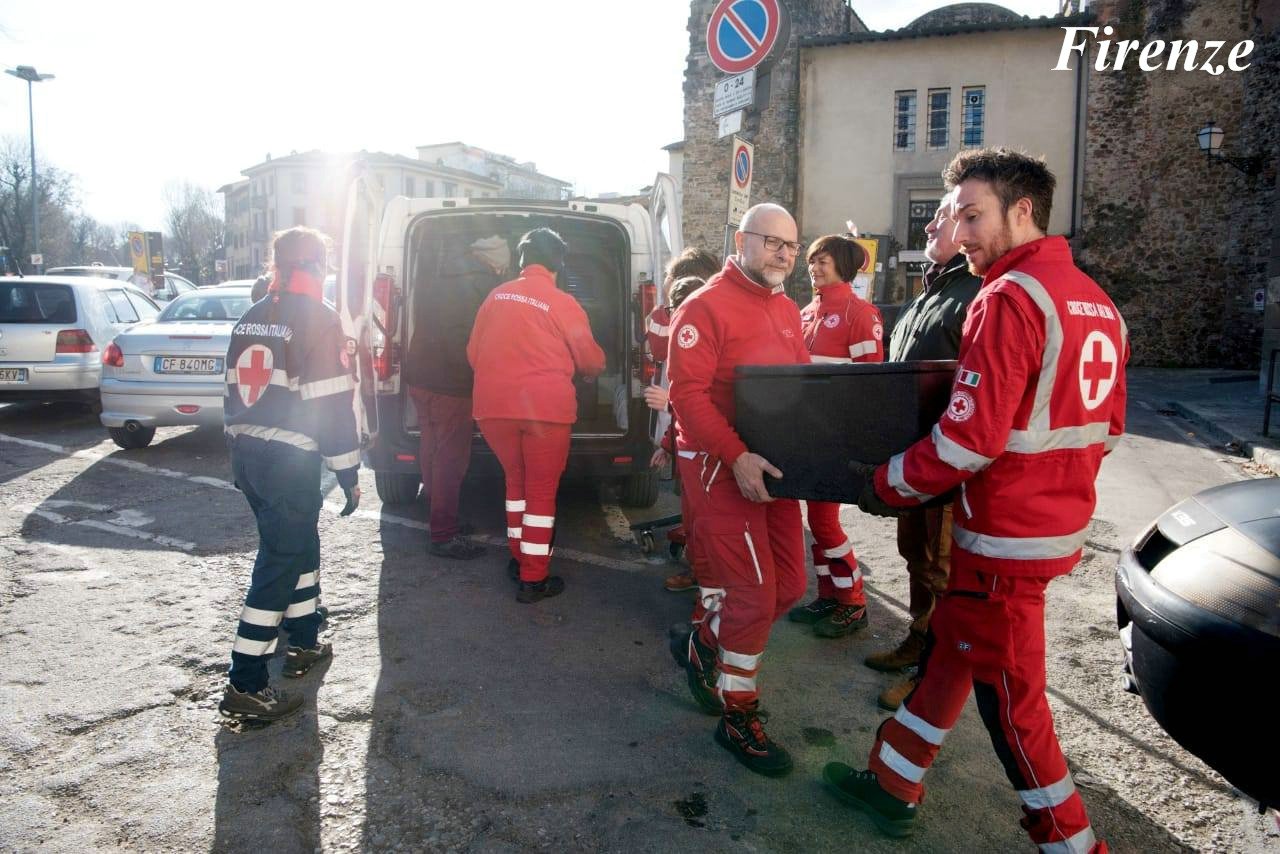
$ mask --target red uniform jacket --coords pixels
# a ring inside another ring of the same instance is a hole
[[[518,279],[503,284],[490,293],[480,308],[467,347],[467,357],[474,370],[473,415],[475,419],[500,418],[571,424],[577,419],[577,406],[573,380],[576,372],[588,377],[596,377],[605,369],[605,355],[593,338],[586,313],[573,297],[557,288],[550,272],[539,264],[526,266]]]
[[[1003,575],[1049,577],[1069,572],[1078,562],[1096,500],[1094,482],[1102,460],[1123,434],[1126,398],[1125,365],[1130,355],[1125,321],[1100,287],[1073,264],[1068,243],[1061,237],[1046,237],[1018,247],[1000,258],[987,274],[965,320],[959,354],[959,366],[948,411],[929,435],[875,470],[876,492],[891,505],[908,507],[960,486],[954,509],[952,566]]]
[[[668,371],[671,379],[671,404],[676,414],[677,448],[681,451],[705,452],[730,466],[748,450],[734,429],[734,368],[739,365],[772,365],[810,362],[804,345],[798,309],[780,286],[771,290],[748,279],[731,256],[723,269],[680,306],[673,319]]]
[[[801,311],[801,321],[806,345],[814,363],[876,363],[884,361],[883,326],[880,313],[871,303],[857,296],[849,283],[839,283],[819,288],[812,302]]]
[[[671,318],[671,310],[669,306],[656,306],[648,317],[646,325],[646,337],[653,360],[660,363],[667,361]]]

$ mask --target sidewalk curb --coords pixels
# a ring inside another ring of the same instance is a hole
[[[1208,437],[1221,444],[1233,443],[1240,448],[1239,453],[1265,468],[1273,475],[1280,476],[1280,450],[1258,444],[1238,436],[1221,427],[1210,419],[1186,405],[1173,401],[1166,405],[1178,413],[1180,417],[1200,427]]]

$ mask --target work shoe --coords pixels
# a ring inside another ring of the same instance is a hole
[[[889,687],[880,693],[877,698],[877,703],[880,708],[889,711],[896,711],[909,694],[919,685],[919,676],[913,675],[902,681]]]
[[[896,672],[906,668],[918,665],[925,646],[925,634],[915,630],[911,630],[908,635],[896,648],[871,654],[865,658],[864,663],[872,669],[883,672]]]
[[[532,604],[547,598],[555,597],[564,591],[565,585],[564,580],[557,576],[549,576],[540,582],[520,582],[520,588],[516,597],[517,602],[524,604]]]
[[[788,619],[793,622],[805,624],[815,624],[836,609],[839,604],[836,599],[819,597],[812,602],[791,609],[788,613]]]
[[[292,646],[287,647],[285,662],[282,669],[283,676],[293,678],[300,677],[304,675],[317,664],[332,657],[332,645],[326,642],[322,642],[313,647],[307,648]]]
[[[228,683],[223,698],[219,705],[219,710],[222,716],[237,720],[249,720],[272,721],[281,719],[296,712],[303,705],[303,697],[298,694],[291,694],[269,685],[256,692],[241,692]]]
[[[890,836],[901,838],[911,834],[917,812],[916,805],[902,801],[882,789],[878,783],[875,773],[868,771],[858,771],[840,762],[830,762],[823,769],[823,778],[829,789],[841,800],[867,814],[882,832]]]
[[[792,770],[793,762],[785,748],[770,740],[764,731],[763,724],[768,718],[765,714],[755,709],[740,711],[725,711],[715,732],[715,740],[751,771],[770,777],[783,776]]]
[[[664,584],[664,589],[670,592],[679,592],[696,591],[699,587],[691,572],[681,572],[672,575],[665,579]]]
[[[869,622],[866,605],[840,605],[829,614],[814,624],[813,629],[816,636],[827,638],[839,638],[866,627]]]
[[[442,542],[431,541],[427,549],[432,555],[459,560],[468,560],[473,559],[483,554],[485,550],[481,545],[471,542],[459,534],[449,540]]]
[[[696,628],[677,634],[671,634],[669,642],[669,648],[677,664],[685,669],[689,689],[693,698],[702,711],[708,714],[723,715],[723,703],[714,691],[717,677],[716,664],[717,659],[715,650],[703,644],[698,637]]]

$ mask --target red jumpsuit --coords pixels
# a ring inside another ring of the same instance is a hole
[[[700,586],[700,599],[709,616],[698,625],[700,642],[719,649],[717,691],[728,711],[755,709],[758,694],[756,676],[772,623],[804,594],[805,582],[803,533],[798,502],[785,498],[757,504],[743,497],[732,474],[732,464],[748,450],[734,429],[733,379],[735,366],[808,363],[796,307],[780,287],[770,290],[751,281],[730,257],[723,270],[683,303],[673,319],[669,364],[672,404],[676,414],[678,466],[693,515],[693,536],[697,544],[694,572]]]
[[[535,583],[547,578],[554,530],[557,487],[567,461],[572,425],[578,415],[573,375],[598,376],[605,369],[605,355],[593,338],[586,313],[573,297],[557,288],[551,272],[537,264],[526,266],[519,278],[495,288],[480,308],[466,349],[475,374],[473,414],[504,470],[508,541],[512,556],[520,563],[520,580]]]
[[[819,288],[812,302],[801,311],[801,321],[805,342],[813,362],[838,364],[859,363],[878,363],[884,361],[883,330],[881,315],[874,305],[856,295],[849,283],[838,283]],[[862,576],[852,547],[838,519],[841,504],[832,502],[806,501],[809,526],[815,541],[812,551],[820,599],[834,599],[842,605],[866,606]]]
[[[1098,846],[1056,738],[1045,692],[1044,591],[1051,578],[1068,572],[1078,563],[1096,501],[1094,482],[1102,459],[1123,433],[1126,394],[1124,368],[1129,355],[1126,326],[1112,302],[1096,284],[1074,266],[1065,239],[1050,236],[1010,250],[991,267],[965,321],[950,407],[931,434],[875,471],[876,494],[894,506],[912,506],[960,487],[954,506],[951,579],[933,616],[918,687],[879,731],[869,762],[882,788],[902,800],[919,803],[923,795],[922,779],[972,691],[1007,775],[1023,801],[1023,827],[1044,851],[1087,852]]]

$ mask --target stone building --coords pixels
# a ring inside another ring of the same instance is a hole
[[[569,198],[572,188],[572,183],[540,173],[532,161],[519,162],[514,158],[460,142],[450,142],[417,147],[419,159],[426,162],[463,170],[495,180],[501,185],[501,195],[508,198],[563,200]]]

